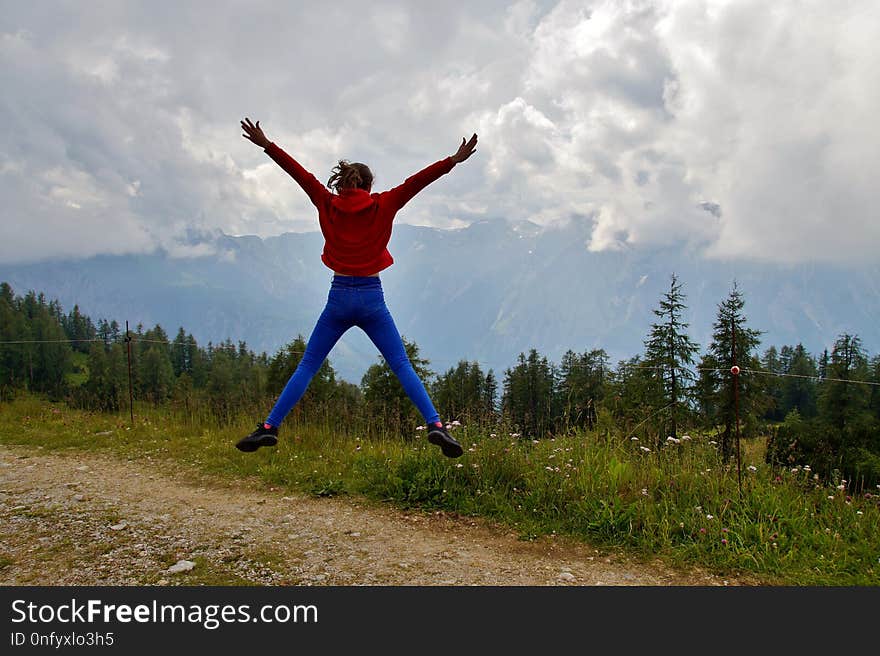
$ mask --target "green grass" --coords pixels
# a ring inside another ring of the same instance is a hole
[[[144,408],[130,428],[127,417],[77,411],[33,397],[24,397],[0,406],[0,442],[39,445],[51,450],[87,450],[175,465],[188,472],[232,479],[255,478],[274,486],[317,495],[357,495],[407,508],[440,509],[464,515],[485,517],[514,528],[524,540],[550,534],[569,535],[599,547],[620,548],[633,557],[660,558],[673,565],[697,565],[720,575],[740,575],[769,584],[810,585],[877,585],[880,553],[880,497],[818,484],[804,467],[774,473],[763,462],[763,445],[758,441],[744,442],[742,497],[739,492],[736,468],[722,465],[710,437],[699,437],[646,453],[640,443],[621,437],[606,440],[590,433],[533,443],[497,430],[497,436],[465,427],[456,430],[466,455],[450,461],[414,432],[413,442],[396,439],[359,439],[339,433],[329,426],[284,426],[279,447],[244,455],[233,448],[235,441],[252,429],[250,417],[225,427],[194,427],[162,410]]]

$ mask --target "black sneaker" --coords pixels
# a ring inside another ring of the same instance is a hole
[[[463,450],[461,446],[449,433],[441,424],[439,425],[429,425],[428,440],[432,443],[441,447],[443,454],[448,457],[453,458],[459,457],[463,454]]]
[[[250,434],[239,441],[236,445],[238,449],[244,452],[252,452],[263,446],[275,446],[277,442],[278,428],[274,426],[266,429],[264,424],[260,423],[255,431]]]

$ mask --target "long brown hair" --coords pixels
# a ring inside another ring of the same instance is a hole
[[[339,160],[338,165],[332,169],[332,174],[327,183],[328,188],[334,189],[338,193],[345,189],[354,188],[363,189],[369,191],[371,188],[373,180],[373,175],[368,166],[362,163],[351,163],[345,160]]]

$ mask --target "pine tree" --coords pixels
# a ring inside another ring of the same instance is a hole
[[[640,356],[635,356],[625,361],[619,361],[613,374],[609,376],[609,390],[607,394],[611,399],[611,413],[630,437],[637,437],[633,433],[636,429],[647,432],[649,426],[646,420],[650,420],[663,407],[656,404],[662,400],[656,390],[656,379],[651,376],[652,370],[647,367]]]
[[[24,338],[34,342],[25,345],[27,376],[27,389],[45,392],[59,397],[66,389],[66,376],[72,369],[72,352],[60,320],[62,314],[57,302],[47,303],[44,294],[29,292],[25,297],[21,306],[27,328]]]
[[[819,400],[821,414],[832,426],[841,429],[860,418],[868,410],[870,397],[868,386],[857,384],[858,381],[867,381],[869,373],[867,357],[861,345],[861,339],[857,336],[843,333],[835,342],[827,368],[827,378],[837,380],[826,380],[823,384],[822,393]]]
[[[172,364],[167,350],[160,345],[152,345],[142,354],[139,365],[139,373],[140,389],[144,397],[156,405],[160,404],[169,398],[175,379]]]
[[[714,416],[710,420],[715,424],[723,427],[721,438],[721,452],[725,462],[731,456],[733,443],[732,439],[736,421],[735,398],[735,385],[739,386],[739,401],[740,415],[750,424],[754,423],[755,406],[762,391],[762,384],[752,376],[745,373],[735,377],[727,371],[733,365],[735,348],[736,361],[741,370],[746,369],[759,370],[760,363],[753,353],[760,343],[760,331],[748,328],[743,310],[745,301],[735,282],[727,299],[718,306],[718,313],[713,328],[713,340],[708,350],[722,370],[713,393]],[[734,330],[736,335],[735,346],[733,338]]]
[[[207,386],[208,364],[208,358],[206,350],[199,347],[197,342],[191,333],[186,336],[186,344],[185,349],[189,362],[189,368],[188,373],[192,375],[193,384],[196,389],[203,389]]]
[[[9,344],[0,344],[0,399],[5,398],[10,394],[12,390],[24,386],[26,378],[27,364],[27,345],[13,343]],[[16,342],[27,339],[29,334],[26,319],[22,311],[20,299],[16,299],[12,289],[5,281],[0,287],[0,342]]]
[[[698,364],[699,375],[694,388],[695,401],[700,422],[707,427],[714,426],[716,419],[719,415],[719,393],[722,377],[718,361],[711,352],[703,355]]]
[[[178,332],[172,344],[171,357],[174,376],[177,377],[184,373],[190,373],[192,364],[188,349],[187,337],[183,327],[180,327]]]
[[[125,359],[125,353],[121,344],[114,344],[109,350],[99,343],[92,343],[87,361],[88,365],[89,376],[84,386],[87,396],[87,400],[90,407],[110,412],[118,412],[127,402],[127,367]]]
[[[663,406],[669,406],[669,433],[673,438],[677,438],[677,429],[682,420],[686,418],[689,413],[690,388],[695,378],[690,366],[694,364],[694,356],[699,350],[699,345],[693,342],[684,330],[690,325],[682,320],[682,313],[688,308],[684,303],[685,297],[681,290],[681,285],[673,272],[669,290],[661,297],[659,309],[652,310],[661,321],[652,325],[650,334],[645,343],[646,350],[645,362],[648,367],[657,367],[652,374],[657,384],[656,388],[660,392]]]
[[[208,364],[207,385],[208,399],[213,412],[224,421],[229,421],[232,415],[234,407],[233,396],[235,392],[236,385],[233,359],[226,348],[211,348]]]
[[[112,344],[107,355],[107,394],[112,400],[112,406],[115,411],[128,406],[129,400],[127,355],[124,342],[117,341]]]
[[[534,437],[544,436],[552,430],[553,422],[553,398],[555,390],[555,372],[546,357],[540,356],[535,349],[530,349],[528,356],[520,352],[517,365],[505,372],[502,401],[502,412],[514,425],[518,427],[523,435]]]
[[[784,384],[784,380],[778,376],[768,377],[765,383],[765,389],[767,401],[764,418],[770,421],[781,421],[786,415],[782,400]],[[761,361],[763,369],[769,373],[776,374],[784,374],[786,369],[783,361],[791,358],[791,348],[786,346],[782,349],[783,357],[775,346],[770,346],[765,352]]]
[[[496,393],[486,391],[487,378],[477,362],[462,361],[439,376],[432,387],[432,398],[441,416],[450,419],[457,419],[466,423],[484,421],[491,417],[487,405],[487,395]]]
[[[874,417],[875,421],[880,421],[880,353],[872,358],[869,369],[870,373],[869,381],[875,384],[871,386],[869,405]]]
[[[792,351],[783,373],[790,375],[784,378],[782,388],[782,411],[783,417],[796,410],[800,416],[806,419],[815,417],[817,413],[817,383],[815,379],[818,375],[818,369],[815,361],[800,342]]]
[[[577,354],[570,350],[563,355],[558,370],[558,383],[556,391],[557,401],[557,427],[564,431],[574,428],[585,428],[592,430],[597,418],[597,408],[604,398],[606,391],[606,378],[608,367],[608,357],[606,352],[600,348],[581,354]]]
[[[93,408],[112,411],[117,409],[109,406],[105,388],[107,375],[107,355],[104,347],[96,343],[92,343],[87,360],[88,376],[84,386],[88,396],[88,405]]]
[[[68,338],[72,341],[72,346],[73,350],[84,353],[90,353],[90,341],[97,338],[97,331],[93,323],[89,317],[80,312],[78,305],[74,305],[73,310],[66,316],[60,315],[62,325]]]
[[[497,403],[498,383],[493,371],[490,369],[485,378],[483,386],[483,391],[482,406],[483,412],[482,416],[486,422],[492,422],[496,419],[497,413]]]
[[[170,396],[175,378],[171,357],[171,347],[169,343],[167,334],[161,326],[157,324],[154,328],[147,331],[138,337],[138,351],[137,374],[138,388],[142,396],[155,404],[163,402]]]
[[[101,319],[98,323],[97,330],[97,338],[101,340],[105,348],[109,349],[112,342],[111,331],[109,322],[105,319]]]

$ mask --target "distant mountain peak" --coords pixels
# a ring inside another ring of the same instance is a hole
[[[675,272],[684,289],[691,337],[705,349],[709,344],[716,311],[736,279],[745,297],[749,326],[764,332],[761,348],[801,342],[813,353],[830,346],[841,331],[860,335],[869,353],[880,347],[880,287],[877,266],[852,271],[821,264],[787,265],[707,260],[682,246],[593,253],[582,246],[591,226],[588,218],[545,228],[533,222],[486,218],[457,231],[396,224],[390,247],[396,264],[382,273],[383,286],[400,332],[417,343],[435,371],[445,370],[462,359],[476,360],[499,373],[515,363],[516,355],[534,348],[556,362],[566,350],[606,349],[613,362],[640,354],[661,295],[668,289],[670,273]],[[19,295],[32,289],[58,299],[67,312],[76,304],[92,318],[161,325],[170,333],[182,326],[201,343],[244,340],[253,350],[272,353],[301,334],[308,337],[326,300],[331,272],[319,261],[323,237],[319,232],[291,232],[272,237],[230,236],[218,231],[194,229],[180,242],[179,251],[0,266],[0,275]],[[376,349],[362,333],[352,329],[329,356],[341,377],[356,383],[376,357]]]

